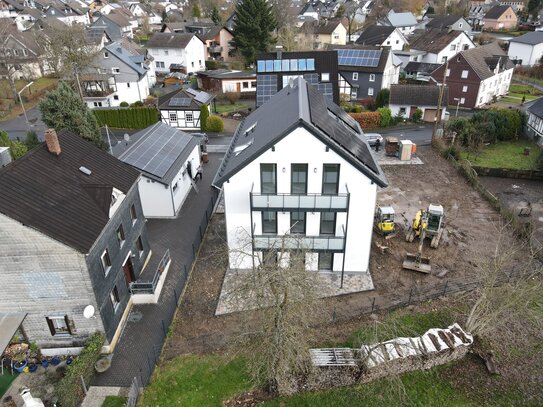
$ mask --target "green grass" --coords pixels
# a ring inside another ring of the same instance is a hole
[[[17,376],[18,375],[5,374],[4,375],[0,375],[0,398],[1,400],[3,396],[13,381]]]
[[[498,168],[524,170],[531,170],[535,168],[538,155],[538,148],[534,143],[528,140],[518,140],[520,141],[502,142],[486,147],[479,153],[463,153],[463,158],[469,160],[472,164],[483,167],[492,168]],[[532,148],[528,156],[523,155],[524,148]]]
[[[181,356],[169,362],[164,366],[156,370],[152,382],[146,389],[139,405],[152,407],[157,406],[222,406],[222,401],[239,393],[250,389],[248,378],[245,374],[243,360],[235,359],[230,361],[219,355],[195,356],[190,356]]]
[[[102,407],[123,407],[125,406],[128,399],[127,397],[117,396],[106,396],[104,403],[103,401]]]
[[[224,113],[228,113],[237,111],[246,110],[250,107],[251,107],[251,102],[239,102],[239,101],[234,104],[230,104],[230,102],[226,101],[228,102],[217,102],[215,107],[218,114]]]
[[[510,85],[509,92],[515,94],[523,94],[530,95],[539,96],[543,95],[543,92],[542,92],[536,88],[530,85],[514,83]]]

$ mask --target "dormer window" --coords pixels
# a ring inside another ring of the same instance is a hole
[[[118,208],[119,208],[125,197],[125,194],[121,191],[115,188],[113,188],[111,197],[109,215],[110,219],[112,217]]]

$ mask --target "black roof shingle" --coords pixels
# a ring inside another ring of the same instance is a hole
[[[438,106],[440,87],[432,85],[406,85],[398,84],[396,85],[391,85],[389,100],[389,104],[394,105],[430,106]],[[443,98],[444,101],[448,100],[448,88],[446,87],[444,91]]]

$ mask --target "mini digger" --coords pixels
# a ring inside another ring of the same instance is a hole
[[[412,226],[406,236],[406,241],[411,242],[417,237],[419,238],[419,244],[417,254],[407,253],[402,266],[405,269],[417,271],[424,273],[431,273],[430,258],[422,255],[424,241],[426,237],[431,237],[431,248],[438,248],[443,231],[443,220],[444,214],[443,207],[439,205],[430,204],[427,210],[419,210],[416,215]]]
[[[381,235],[386,239],[390,239],[397,235],[397,233],[394,221],[395,221],[395,213],[394,209],[390,206],[383,207],[377,206],[374,217],[374,229],[377,233]]]

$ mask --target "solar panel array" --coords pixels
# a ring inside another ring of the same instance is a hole
[[[186,92],[194,96],[198,94],[200,92],[196,90],[191,88],[188,88],[184,90],[186,91]]]
[[[152,128],[154,129],[146,135],[124,154],[119,159],[143,171],[160,178],[163,178],[174,163],[191,140],[189,136],[170,126],[160,124]]]
[[[366,67],[377,67],[381,56],[381,50],[368,50],[346,49],[337,49],[338,57],[338,64],[341,65],[355,66]]]
[[[278,91],[277,84],[278,76],[274,74],[272,75],[262,75],[258,74],[257,77],[256,103],[256,106],[259,107],[271,98]]]
[[[186,107],[190,106],[191,102],[191,99],[189,98],[171,98],[169,102],[169,106],[176,107]]]
[[[195,100],[200,103],[207,103],[207,102],[211,97],[211,95],[206,92],[201,91],[195,96]]]

